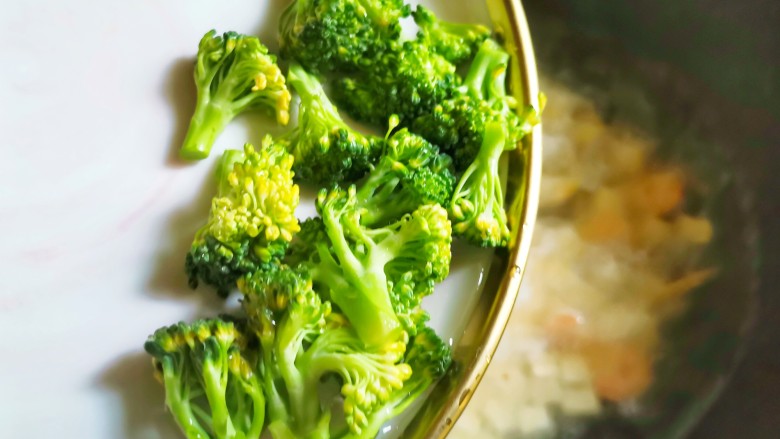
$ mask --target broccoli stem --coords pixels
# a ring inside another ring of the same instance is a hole
[[[341,118],[338,110],[328,98],[321,84],[316,76],[307,72],[301,65],[296,63],[289,66],[288,79],[288,84],[293,87],[300,97],[302,102],[302,107],[314,109],[318,110],[318,116],[315,120],[321,123],[325,132],[342,128],[349,128]]]
[[[198,422],[192,410],[188,395],[182,394],[182,390],[188,394],[187,387],[182,381],[179,368],[174,365],[172,359],[166,357],[161,360],[164,386],[166,391],[166,403],[176,420],[178,425],[183,429],[187,438],[205,438],[210,436]]]
[[[358,204],[361,208],[361,223],[367,225],[379,224],[389,218],[399,218],[402,214],[414,210],[415,202],[409,197],[396,197],[392,200],[393,194],[400,183],[400,179],[391,175],[392,165],[386,160],[381,160],[377,167],[368,177],[356,193]]]
[[[233,117],[232,112],[225,109],[203,94],[199,93],[194,113],[191,119],[189,127],[182,147],[180,150],[180,156],[187,160],[200,160],[207,157],[216,139]]]
[[[460,180],[454,192],[456,197],[463,196],[471,196],[472,199],[477,197],[472,195],[470,189],[462,190],[468,183],[469,187],[477,182],[483,181],[487,183],[486,188],[481,185],[477,185],[480,189],[480,198],[483,199],[493,192],[495,182],[498,178],[498,168],[501,155],[505,148],[505,141],[504,128],[499,124],[495,123],[491,123],[486,126],[483,142],[477,156],[473,162],[466,170]],[[500,184],[498,190],[501,191]]]
[[[223,367],[216,367],[212,362],[208,362],[204,367],[203,373],[206,395],[212,414],[212,428],[216,437],[220,439],[227,438],[234,438],[236,434],[236,430],[232,423],[225,399],[227,378],[226,365],[220,365]]]
[[[393,197],[393,194],[400,180],[396,178],[393,182],[395,184],[389,184],[380,191],[367,198],[361,202],[361,206],[364,210],[361,216],[361,222],[366,225],[381,224],[390,219],[399,218],[405,214],[414,210],[417,206],[416,201],[410,197]]]
[[[351,218],[345,218],[339,213],[327,208],[323,213],[323,222],[344,276],[352,288],[346,289],[331,289],[331,300],[339,306],[352,324],[363,342],[370,346],[381,345],[397,339],[402,331],[400,323],[393,309],[384,272],[384,264],[390,259],[376,251],[376,247],[366,236],[363,243],[368,260],[365,265],[353,254],[346,240],[341,220],[343,219],[349,231],[362,235],[362,228]]]
[[[308,431],[313,427],[308,424],[317,418],[319,400],[310,396],[316,393],[316,385],[312,387],[307,386],[303,376],[295,363],[298,353],[302,348],[303,342],[307,332],[301,329],[303,324],[295,321],[292,315],[288,314],[285,319],[278,327],[276,345],[281,351],[277,357],[282,377],[285,383],[290,402],[292,418],[297,422],[303,431]]]
[[[242,385],[244,390],[251,398],[253,402],[253,410],[250,416],[252,422],[246,430],[245,438],[259,438],[262,433],[265,421],[265,398],[261,389],[257,387],[248,384],[242,381]]]
[[[485,87],[489,87],[495,78],[490,77],[495,72],[497,67],[507,64],[509,57],[508,53],[501,48],[496,42],[491,39],[487,39],[481,45],[475,57],[464,81],[466,87],[470,96],[475,99],[485,99],[488,93]]]
[[[281,421],[274,421],[269,424],[268,429],[274,439],[298,439],[298,435],[295,434],[285,422]]]
[[[477,157],[464,173],[455,190],[451,205],[451,211],[454,216],[453,223],[453,233],[467,236],[473,243],[483,246],[504,246],[508,237],[509,233],[506,223],[506,214],[503,208],[503,195],[498,173],[501,156],[507,145],[505,128],[501,123],[491,122],[486,126],[483,140]],[[471,235],[470,230],[479,235]]]

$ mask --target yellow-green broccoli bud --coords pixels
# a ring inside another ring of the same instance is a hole
[[[234,323],[217,319],[197,321],[191,324],[180,323],[157,330],[145,343],[145,349],[152,357],[158,376],[165,386],[166,404],[186,437],[191,439],[213,437],[218,438],[259,437],[263,429],[265,418],[265,398],[255,371],[258,354],[248,347],[250,343]]]
[[[268,50],[257,38],[232,32],[227,32],[220,36],[213,30],[205,34],[200,41],[194,75],[197,89],[197,102],[184,143],[180,151],[182,157],[189,160],[202,159],[208,156],[216,139],[230,121],[244,111],[255,108],[262,109],[275,115],[277,122],[283,125],[288,124],[291,95],[286,86],[285,78],[278,66],[274,55],[269,54]]]
[[[294,212],[299,203],[299,187],[293,183],[292,157],[283,146],[276,143],[268,135],[258,150],[249,144],[245,145],[243,153],[232,151],[225,154],[218,173],[220,191],[213,200],[208,223],[197,232],[185,264],[191,286],[196,288],[200,280],[216,287],[220,295],[226,295],[235,285],[238,278],[247,273],[268,268],[283,256],[289,243],[300,228]]]

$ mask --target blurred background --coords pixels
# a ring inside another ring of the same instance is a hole
[[[728,313],[726,301],[720,305],[724,315],[714,314],[722,323],[733,318],[732,329],[740,334],[737,339],[722,338],[723,350],[712,362],[728,369],[730,365],[739,364],[716,402],[692,432],[693,438],[778,437],[780,423],[780,352],[777,348],[780,329],[776,316],[780,313],[780,230],[777,226],[780,210],[777,192],[780,186],[780,2],[773,0],[635,0],[630,2],[603,0],[525,0],[527,12],[541,70],[566,83],[590,84],[595,96],[609,83],[636,82],[655,103],[652,110],[625,104],[622,116],[670,141],[671,149],[665,153],[693,164],[701,174],[726,166],[733,176],[722,198],[722,232],[734,238],[725,240],[718,252],[726,267],[725,280],[716,282],[715,292],[743,309]],[[752,233],[757,245],[757,255],[740,251]]]

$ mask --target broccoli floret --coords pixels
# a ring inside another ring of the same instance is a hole
[[[294,0],[281,15],[280,26],[282,56],[295,59],[311,71],[323,73],[338,70],[353,70],[362,66],[371,58],[382,52],[390,42],[397,40],[401,33],[400,18],[408,16],[412,10],[401,0]]]
[[[412,374],[412,370],[409,365],[401,362],[406,348],[406,343],[402,341],[379,347],[367,347],[357,335],[353,328],[343,319],[331,319],[331,326],[314,341],[298,363],[313,376],[320,378],[329,374],[337,375],[341,382],[341,394],[344,399],[343,408],[347,424],[352,433],[361,435],[368,422],[368,418],[387,401],[392,393],[401,389]]]
[[[502,185],[498,174],[500,157],[507,146],[506,128],[500,122],[489,122],[485,128],[482,145],[477,156],[472,163],[464,172],[457,185],[449,208],[453,225],[453,233],[458,236],[463,236],[471,243],[484,247],[505,247],[510,239],[506,213],[503,206],[504,202]]]
[[[251,108],[261,108],[274,114],[279,124],[286,125],[289,120],[289,108],[291,96],[286,86],[284,77],[276,63],[276,59],[257,38],[230,32],[219,36],[212,29],[200,41],[194,74],[197,91],[196,107],[180,153],[181,157],[191,160],[202,159],[208,156],[216,139],[228,123],[239,114]]]
[[[378,347],[367,347],[357,335],[345,317],[332,311],[329,301],[322,301],[312,287],[312,281],[305,267],[294,269],[280,265],[276,270],[258,273],[240,280],[240,287],[245,296],[243,305],[263,348],[263,363],[261,369],[269,407],[269,429],[277,438],[312,437],[327,437],[331,414],[329,408],[320,406],[319,383],[323,378],[333,375],[340,377],[346,419],[351,431],[359,433],[366,422],[366,417],[395,391],[401,388],[412,372],[409,366],[401,362],[406,349],[406,340],[401,340]]]
[[[392,393],[379,409],[375,409],[367,419],[366,425],[362,430],[362,434],[351,433],[340,437],[340,439],[352,439],[371,438],[375,437],[386,422],[402,413],[434,384],[446,374],[452,363],[450,347],[440,339],[432,329],[425,327],[418,332],[416,336],[412,338],[407,348],[404,361],[412,370],[412,375],[404,384],[402,388]]]
[[[507,144],[516,145],[531,129],[533,124],[530,118],[518,116],[516,99],[506,94],[505,77],[509,55],[494,40],[486,40],[481,45],[464,81],[464,84],[453,98],[443,101],[430,112],[417,118],[412,125],[412,130],[434,143],[453,156],[456,170],[462,171],[469,166],[476,156],[482,144],[486,124],[490,122],[498,122],[507,126]]]
[[[383,139],[373,136],[364,135],[349,127],[340,117],[337,109],[327,97],[319,81],[315,76],[308,73],[298,64],[294,64],[289,68],[288,82],[300,96],[301,100],[297,127],[282,138],[289,143],[288,149],[295,158],[294,167],[297,176],[303,180],[323,185],[329,185],[346,180],[351,181],[363,176],[382,149]]]
[[[152,357],[159,376],[165,387],[166,405],[188,439],[199,439],[213,437],[221,439],[259,437],[262,432],[265,420],[265,396],[254,372],[257,361],[257,353],[249,347],[249,339],[233,323],[217,319],[197,321],[191,324],[181,323],[159,329],[144,344],[145,349]]]
[[[328,317],[331,313],[330,303],[322,301],[312,289],[311,279],[305,271],[298,271],[282,265],[263,272],[257,272],[239,280],[239,287],[244,295],[242,304],[262,348],[262,361],[260,372],[268,404],[269,429],[276,435],[286,429],[295,433],[292,437],[319,437],[312,433],[328,426],[323,420],[317,396],[317,384],[319,380],[297,365],[298,358],[326,327]]]
[[[418,39],[426,44],[435,52],[454,64],[459,64],[469,59],[481,43],[489,37],[491,33],[490,29],[480,24],[450,22],[437,18],[433,12],[424,6],[418,5],[416,9],[412,14],[415,22],[419,27]]]
[[[402,308],[394,294],[430,293],[430,283],[443,279],[449,267],[450,255],[450,226],[445,210],[437,205],[427,205],[391,224],[380,228],[367,228],[361,224],[362,209],[358,206],[355,186],[346,189],[321,190],[317,200],[317,209],[322,218],[321,223],[312,222],[313,234],[326,237],[307,247],[311,255],[302,264],[309,269],[316,288],[326,294],[348,319],[366,345],[373,347],[396,342],[404,336],[405,324],[403,314],[413,311]]]
[[[391,301],[394,310],[404,329],[411,335],[416,334],[419,327],[428,320],[428,316],[421,306],[423,297],[432,294],[436,283],[441,282],[449,273],[451,253],[452,227],[444,208],[436,204],[428,204],[420,207],[409,216],[403,226],[405,234],[413,237],[403,244],[398,256],[386,264],[385,272],[390,283]]]
[[[411,133],[406,128],[395,133],[388,141],[384,154],[357,191],[358,205],[362,208],[361,221],[364,226],[384,225],[395,220],[425,204],[435,203],[446,207],[451,199],[455,183],[455,178],[450,169],[451,165],[451,158],[444,154],[440,154],[438,148],[421,137]]]
[[[284,255],[286,249],[293,236],[300,228],[294,212],[299,202],[299,187],[293,183],[292,157],[281,144],[276,143],[267,135],[258,151],[250,144],[245,145],[243,153],[236,151],[227,152],[223,157],[218,168],[218,195],[213,199],[208,222],[196,234],[186,258],[185,267],[191,287],[195,288],[202,281],[217,288],[219,294],[225,297],[235,285],[238,278],[247,273],[267,268]]]
[[[436,105],[451,97],[460,83],[460,78],[456,73],[454,65],[425,45],[416,40],[395,44],[375,60],[361,72],[353,76],[336,79],[333,84],[334,100],[347,112],[358,120],[386,127],[390,115],[398,115],[401,126],[406,126],[416,118],[431,111]]]

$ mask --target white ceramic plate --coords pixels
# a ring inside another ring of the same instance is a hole
[[[175,159],[194,104],[192,64],[199,39],[209,29],[255,34],[275,50],[277,17],[288,0],[215,2],[202,0],[70,1],[39,0],[4,4],[0,20],[0,152],[0,224],[5,233],[0,252],[0,343],[0,438],[173,438],[181,436],[164,409],[163,389],[152,377],[149,357],[141,349],[147,335],[160,326],[219,312],[220,302],[209,289],[189,290],[183,270],[183,260],[195,230],[204,222],[213,192],[211,176],[214,161],[223,149],[240,147],[246,140],[255,143],[267,132],[280,132],[261,117],[243,117],[231,124],[217,142],[210,159],[186,166]],[[465,247],[457,249],[452,275],[429,302],[434,325],[446,339],[458,338],[490,253]],[[445,19],[489,22],[483,2],[442,0],[427,3]]]

